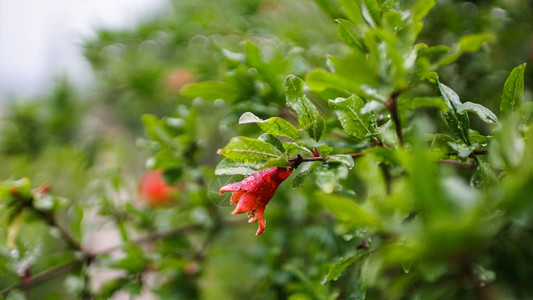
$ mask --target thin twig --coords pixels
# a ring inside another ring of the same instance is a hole
[[[296,157],[288,159],[288,162],[293,169],[297,168],[301,163],[306,162],[318,161],[325,162],[330,158],[330,156],[322,157],[323,156],[303,157],[299,154]],[[348,154],[342,154],[344,155],[348,155],[352,157],[352,158],[356,158],[364,155],[364,153],[350,153]]]
[[[401,123],[398,109],[397,100],[397,99],[400,94],[400,92],[394,92],[387,100],[387,109],[390,111],[392,119],[394,123],[397,137],[400,144],[403,144],[404,142],[402,131]]]
[[[1,291],[0,290],[0,295],[6,298],[10,291],[23,287],[30,287],[46,281],[52,278],[68,274],[75,268],[83,263],[78,260],[74,260],[60,265],[44,271],[16,284]]]

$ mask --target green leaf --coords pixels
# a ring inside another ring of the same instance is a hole
[[[352,169],[354,166],[354,159],[349,155],[340,154],[338,155],[334,155],[328,156],[328,162],[331,163],[335,162],[340,163],[344,165],[349,169]]]
[[[363,21],[361,9],[357,3],[357,1],[351,0],[339,0],[339,2],[344,9],[344,11],[347,17],[354,23],[358,25],[363,23]]]
[[[338,98],[334,100],[329,100],[329,106],[336,114],[345,132],[359,139],[363,139],[375,133],[375,129],[370,122],[370,115],[361,112],[365,105],[362,99],[356,95],[353,95],[348,98]]]
[[[284,82],[287,105],[297,113],[300,127],[306,129],[312,138],[313,138],[318,142],[324,133],[325,124],[314,104],[309,101],[304,92],[304,81],[293,75],[288,75]]]
[[[355,202],[343,196],[332,194],[317,193],[317,198],[320,203],[326,207],[338,218],[350,227],[376,227],[379,223],[378,219]]]
[[[284,150],[285,148],[286,150],[285,155],[289,157],[296,155],[300,151],[307,154],[312,155],[313,155],[312,151],[305,147],[296,143],[290,142],[287,142],[283,143]]]
[[[414,21],[420,21],[428,14],[431,9],[435,6],[436,2],[435,0],[418,0],[414,7],[413,12],[413,17]]]
[[[503,91],[502,95],[502,99],[500,107],[500,111],[501,115],[505,116],[514,111],[520,109],[524,91],[524,71],[527,63],[523,63],[512,70],[509,76],[505,82]]]
[[[323,281],[320,283],[325,284],[329,283],[328,282],[337,280],[344,270],[354,263],[358,262],[364,258],[368,255],[368,252],[364,251],[365,252],[361,251],[359,253],[343,258],[338,262],[332,265],[328,273],[325,277]]]
[[[164,144],[172,144],[172,138],[167,130],[165,129],[164,122],[160,120],[155,116],[150,114],[144,114],[141,118],[147,136],[152,140],[157,141]]]
[[[496,186],[500,183],[496,175],[488,163],[483,160],[477,156],[475,156],[475,169],[470,181],[470,184],[478,188]]]
[[[377,0],[363,0],[364,4],[366,4],[362,7],[366,8],[372,19],[375,24],[379,25],[381,20],[381,13],[382,11],[380,6]]]
[[[246,112],[239,118],[239,124],[248,124],[255,123],[265,132],[273,135],[282,136],[286,136],[296,141],[299,137],[299,132],[297,128],[287,121],[281,118],[277,117],[273,117],[266,120],[263,120],[250,112]]]
[[[480,104],[469,102],[465,102],[459,106],[458,112],[461,113],[467,111],[469,111],[477,114],[481,119],[483,121],[487,123],[497,123],[498,119],[496,115],[491,111],[487,108]]]
[[[338,26],[337,27],[337,32],[341,40],[346,44],[351,47],[363,52],[367,52],[364,47],[362,42],[354,30],[354,25],[349,21],[342,19],[337,19]]]
[[[206,81],[202,82],[189,84],[183,87],[180,92],[181,96],[191,98],[199,97],[207,101],[214,101],[218,99],[222,99],[227,101],[232,102],[236,101],[239,97],[240,91],[238,87],[228,82],[218,81]]]
[[[470,145],[469,136],[470,123],[467,112],[459,112],[462,105],[463,105],[460,101],[459,96],[451,89],[439,81],[437,81],[438,88],[449,109],[449,112],[443,112],[443,116],[444,116],[448,125],[456,135],[468,145]]]
[[[279,158],[283,155],[277,148],[269,143],[262,141],[245,137],[233,137],[230,141],[223,149],[219,150],[218,154],[224,156],[233,161],[247,163],[254,163],[264,161],[273,158]]]
[[[478,51],[484,43],[490,41],[494,39],[493,35],[489,33],[485,33],[481,34],[474,34],[462,36],[459,40],[457,44],[452,52],[444,56],[439,60],[438,65],[446,65],[451,63],[458,59],[461,55],[465,53]]]
[[[267,133],[265,133],[258,137],[258,140],[266,142],[274,146],[280,151],[283,153],[285,152],[285,149],[284,149],[282,144],[279,139],[277,139],[274,135]]]
[[[311,169],[307,169],[307,170],[301,172],[297,174],[294,178],[292,182],[292,187],[295,188],[302,186],[305,181],[309,176],[311,173]]]
[[[325,164],[321,164],[317,166],[316,171],[316,183],[321,190],[325,193],[328,194],[333,192],[337,186],[339,179],[343,179],[347,177],[348,173],[347,167],[341,164],[331,164],[327,163]]]
[[[322,69],[316,69],[310,72],[307,78],[307,83],[312,90],[318,92],[330,89],[340,91],[347,91],[351,94],[359,95],[369,99],[385,102],[386,98],[378,93],[370,87],[379,85],[381,81],[377,73],[377,68],[371,59],[370,61],[365,54],[360,51],[353,50],[349,55],[341,58],[329,55],[328,59],[335,73],[329,73]]]
[[[131,281],[131,279],[126,277],[123,277],[115,279],[106,282],[100,289],[97,299],[110,299],[114,294],[120,290],[125,286]]]
[[[216,167],[215,171],[215,175],[219,176],[222,175],[243,175],[248,176],[256,172],[260,169],[261,165],[259,164],[257,165],[240,163],[232,161],[225,158],[219,162]]]
[[[412,110],[424,107],[434,107],[442,111],[450,111],[446,103],[442,97],[416,97],[408,99],[409,98],[404,98],[400,97],[399,102],[399,107],[404,109],[408,109]]]
[[[418,57],[423,57],[446,53],[450,51],[451,50],[448,46],[442,45],[437,45],[435,46],[429,47],[421,49],[418,52]]]

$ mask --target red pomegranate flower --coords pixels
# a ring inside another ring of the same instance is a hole
[[[178,191],[178,187],[169,185],[164,179],[162,170],[149,170],[144,173],[141,179],[139,185],[139,193],[143,201],[150,206],[163,206],[169,204],[175,197]]]
[[[220,189],[220,194],[230,191],[233,193],[230,199],[230,204],[236,204],[237,206],[232,214],[248,213],[249,223],[258,221],[259,227],[256,233],[256,237],[260,235],[265,231],[266,222],[263,215],[266,206],[275,193],[280,183],[284,181],[291,174],[292,169],[280,167],[275,167],[270,169],[261,171],[253,174],[240,182],[232,183],[225,186]]]

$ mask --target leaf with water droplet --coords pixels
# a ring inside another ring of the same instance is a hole
[[[343,258],[338,262],[332,265],[327,275],[326,275],[321,283],[324,285],[333,280],[334,281],[338,279],[338,278],[346,268],[355,263],[366,257],[369,253],[365,250],[366,251],[361,251],[351,256]]]

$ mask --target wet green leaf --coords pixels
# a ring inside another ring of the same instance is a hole
[[[499,182],[498,178],[492,169],[489,164],[482,159],[475,155],[475,167],[474,172],[470,180],[470,184],[478,188],[496,186]]]
[[[469,136],[470,124],[468,116],[466,112],[459,112],[463,104],[460,102],[459,97],[454,91],[439,81],[437,81],[438,88],[445,102],[449,109],[449,112],[443,112],[443,116],[444,116],[448,125],[453,132],[462,140],[468,145],[470,145]]]
[[[329,106],[336,114],[344,130],[349,134],[359,139],[363,139],[375,133],[375,129],[370,122],[371,119],[369,114],[362,113],[365,104],[361,98],[353,94],[350,98],[338,98],[334,100],[329,100]]]
[[[344,270],[353,264],[362,260],[368,255],[368,251],[361,251],[353,255],[343,258],[338,262],[332,265],[328,273],[322,282],[322,284],[327,284],[328,282],[337,280]],[[364,295],[363,298],[358,299],[364,299]]]
[[[288,137],[296,141],[299,137],[299,132],[297,128],[287,121],[281,118],[277,117],[273,117],[266,120],[261,119],[250,112],[246,112],[239,118],[239,124],[248,124],[255,123],[265,132],[273,135],[284,136]]]
[[[503,91],[502,95],[502,99],[500,107],[500,111],[501,115],[507,115],[512,112],[520,109],[524,91],[524,72],[526,65],[525,63],[518,66],[513,69],[505,82]]]
[[[480,104],[476,103],[469,102],[465,102],[459,106],[458,112],[461,113],[467,111],[469,111],[477,114],[481,119],[482,120],[487,123],[497,123],[498,119],[496,115],[491,111],[487,108]]]
[[[306,129],[311,137],[317,141],[319,141],[324,133],[325,129],[325,124],[314,104],[307,98],[304,92],[304,81],[293,75],[286,76],[285,83],[284,82],[287,105],[297,113],[300,127]]]
[[[274,146],[272,144],[262,141],[245,137],[233,137],[225,147],[218,152],[219,156],[220,154],[233,161],[247,163],[254,163],[263,161],[274,158],[280,158],[283,153]]]

